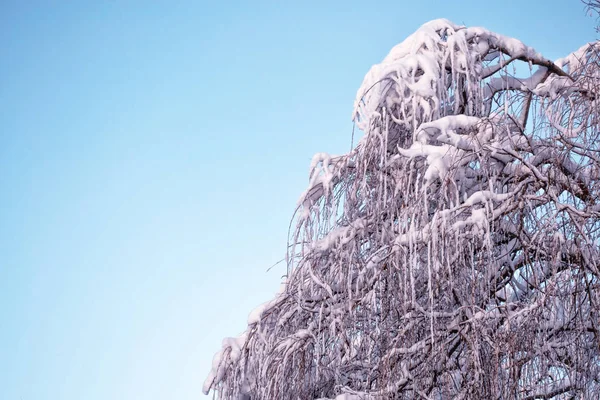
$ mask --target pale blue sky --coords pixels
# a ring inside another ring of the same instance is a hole
[[[559,57],[595,38],[594,23],[577,0],[549,1],[299,1],[295,2],[107,1],[4,1],[0,2],[0,299],[0,400],[196,399],[222,337],[239,335],[252,308],[273,296],[285,267],[265,270],[284,255],[288,224],[298,197],[307,182],[309,161],[315,152],[343,153],[349,150],[352,126],[350,119],[354,95],[369,67],[383,58],[389,49],[426,21],[441,17],[469,25],[479,25],[519,38],[551,58]]]

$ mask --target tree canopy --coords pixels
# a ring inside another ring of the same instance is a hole
[[[364,136],[348,154],[337,156],[321,153],[313,156],[309,186],[300,199],[290,234],[286,278],[277,297],[251,313],[246,332],[238,338],[227,338],[216,355],[203,391],[214,390],[220,399],[525,399],[600,398],[600,154],[598,96],[600,90],[599,43],[590,43],[554,62],[520,41],[477,27],[458,26],[448,20],[433,20],[393,48],[385,59],[370,69],[356,96],[353,119]]]

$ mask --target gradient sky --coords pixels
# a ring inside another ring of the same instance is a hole
[[[276,292],[285,266],[265,270],[284,256],[288,225],[298,198],[308,181],[308,166],[314,152],[344,153],[350,148],[352,125],[350,119],[355,93],[369,67],[381,60],[390,48],[427,21],[441,16],[466,25],[479,25],[522,40],[550,58],[557,58],[596,38],[593,18],[586,16],[579,0],[461,1],[277,1],[213,2],[193,1],[0,1],[0,320],[0,400],[200,399],[202,384],[223,337],[241,334],[249,312]]]

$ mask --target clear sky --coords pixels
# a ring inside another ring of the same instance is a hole
[[[355,93],[370,66],[380,61],[390,48],[428,20],[442,17],[468,25],[479,25],[522,40],[550,58],[560,57],[595,38],[594,19],[586,16],[579,0],[459,1],[213,1],[4,1],[0,5],[0,400],[200,399],[203,381],[223,337],[241,334],[249,312],[277,292],[284,265],[265,271],[284,255],[288,225],[298,198],[307,183],[309,163],[314,152],[345,153],[350,147],[352,125],[350,119]]]

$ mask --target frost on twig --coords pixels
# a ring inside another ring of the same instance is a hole
[[[287,279],[277,297],[251,314],[246,332],[239,338],[225,340],[203,389],[215,391],[220,399],[473,399],[596,398],[600,396],[599,272],[600,208],[600,143],[598,139],[599,43],[591,43],[554,63],[517,40],[478,28],[461,27],[443,19],[429,22],[395,48],[367,74],[355,100],[353,119],[365,136],[346,156],[315,155],[311,166],[309,186],[300,199],[289,243]],[[531,73],[517,77],[514,72],[517,62]]]

